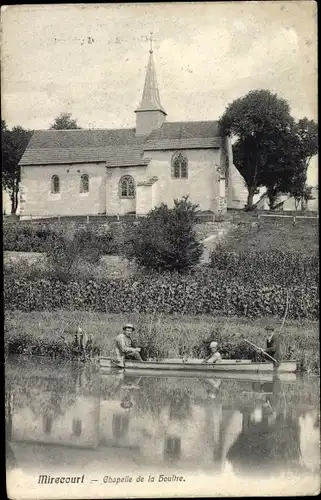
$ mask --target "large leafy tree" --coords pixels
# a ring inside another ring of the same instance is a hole
[[[307,186],[307,170],[312,157],[316,155],[318,151],[318,125],[312,120],[305,118],[298,121],[295,131],[295,142],[290,152],[289,162],[292,161],[296,167],[289,190],[290,195],[294,198],[296,207],[297,207],[301,201],[303,208],[308,200],[312,199],[312,186]]]
[[[57,117],[55,118],[54,122],[50,127],[50,129],[60,130],[69,129],[80,129],[82,128],[77,125],[77,120],[71,117],[71,113],[62,113]]]
[[[20,178],[20,171],[19,162],[25,150],[33,132],[29,130],[25,130],[20,126],[13,127],[10,131],[7,127],[6,122],[2,120],[1,122],[2,142],[2,186],[7,190],[10,195],[11,203],[11,213],[15,215],[18,205],[19,186]]]
[[[220,131],[221,135],[228,135],[234,139],[233,149],[234,163],[244,178],[247,186],[248,192],[247,207],[250,211],[253,207],[253,197],[259,187],[266,186],[271,209],[274,208],[278,195],[281,191],[290,192],[294,183],[305,182],[307,166],[311,158],[317,152],[317,128],[314,122],[304,119],[296,123],[290,114],[289,103],[267,90],[256,90],[250,92],[244,97],[238,99],[229,105],[219,122]]]
[[[126,253],[129,258],[133,258],[142,266],[160,271],[181,271],[194,266],[198,263],[203,252],[203,245],[196,238],[194,227],[196,220],[197,205],[194,205],[186,196],[179,200],[174,200],[174,208],[170,208],[164,203],[152,210],[139,224],[130,242]]]

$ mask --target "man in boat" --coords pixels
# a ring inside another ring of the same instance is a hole
[[[115,352],[114,361],[117,366],[121,367],[125,367],[125,360],[128,359],[134,360],[143,361],[140,354],[141,348],[133,346],[133,342],[131,338],[132,332],[136,330],[132,324],[127,324],[123,326],[123,332],[118,335],[115,340]]]
[[[218,350],[218,342],[217,342],[214,340],[212,340],[209,345],[210,354],[204,359],[202,363],[215,363],[221,360],[222,358],[220,353]]]
[[[263,348],[258,348],[258,350],[254,352],[253,357],[253,361],[259,363],[267,361],[268,362],[273,362],[275,366],[279,366],[278,365],[281,359],[280,348],[280,334],[274,331],[274,328],[271,326],[267,326],[266,329],[267,334],[268,334],[266,342],[266,348],[262,349]],[[272,361],[270,356],[276,360],[276,362]],[[266,356],[267,353],[269,356]]]
[[[266,347],[263,352],[268,354],[275,359],[277,363],[274,362],[274,365],[278,365],[280,361],[281,357],[280,350],[280,334],[276,332],[272,326],[267,326],[266,329],[268,336],[266,342]],[[268,357],[267,357],[270,362],[272,360]]]

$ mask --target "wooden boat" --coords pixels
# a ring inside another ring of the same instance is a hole
[[[266,362],[259,363],[248,360],[221,360],[213,364],[202,363],[201,359],[188,359],[187,361],[180,359],[165,359],[158,361],[154,360],[144,361],[126,361],[125,366],[125,370],[147,372],[163,371],[176,372],[196,372],[206,374],[220,373],[225,372],[250,373],[295,373],[297,369],[297,365],[296,361],[283,361],[276,369],[272,363]],[[119,369],[110,358],[100,357],[100,367],[106,369]]]
[[[176,370],[167,370],[131,369],[125,368],[125,375],[146,378],[164,378],[199,379],[203,380],[206,379],[234,380],[240,382],[258,382],[262,383],[267,382],[273,382],[275,377],[283,383],[294,383],[297,379],[296,373],[279,373],[275,375],[274,372],[262,372],[258,373],[252,372],[202,372],[195,370],[190,371]],[[113,376],[117,371],[113,368],[103,367],[105,368],[101,368],[101,376]]]

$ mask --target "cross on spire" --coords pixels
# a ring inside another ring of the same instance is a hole
[[[154,32],[150,31],[150,39],[149,37],[150,43],[150,51],[148,52],[153,53],[153,44],[152,46],[153,42],[153,33]]]

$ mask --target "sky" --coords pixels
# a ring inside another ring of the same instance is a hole
[[[70,112],[82,128],[118,128],[135,126],[135,112],[141,99],[149,48],[149,31],[154,33],[154,55],[161,100],[169,121],[216,120],[221,116],[229,103],[253,89],[268,89],[289,101],[293,117],[298,119],[304,117],[317,120],[316,2],[308,1],[276,2],[169,3],[20,5],[2,8],[2,117],[9,127],[20,125],[29,129],[47,129],[61,112]]]

